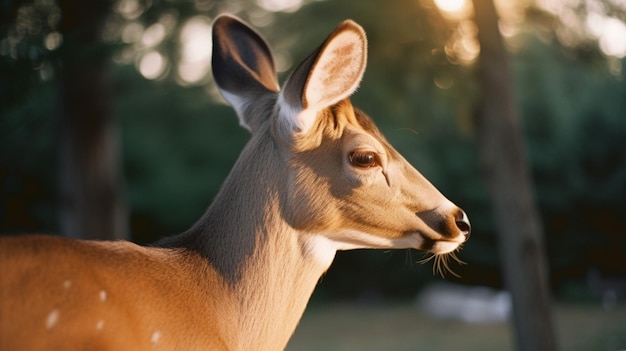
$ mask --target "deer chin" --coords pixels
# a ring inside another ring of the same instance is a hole
[[[424,244],[420,250],[425,251],[429,253],[437,255],[446,254],[453,252],[460,248],[463,242],[464,241],[446,240],[433,240],[427,239],[429,240],[424,240]]]
[[[307,233],[301,236],[300,241],[301,249],[305,256],[311,257],[320,264],[327,268],[332,262],[337,251],[342,250],[365,249],[414,249],[426,252],[435,255],[444,255],[453,252],[459,248],[464,241],[460,235],[457,240],[439,239],[432,239],[419,232],[408,233],[399,237],[389,238],[353,230],[346,230],[336,233]]]

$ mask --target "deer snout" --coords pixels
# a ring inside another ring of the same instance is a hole
[[[461,209],[451,204],[448,206],[444,206],[431,210],[417,213],[417,216],[423,220],[425,224],[431,228],[442,240],[463,241],[468,240],[471,230],[471,225],[465,212]],[[431,238],[437,240],[439,239],[433,238]]]

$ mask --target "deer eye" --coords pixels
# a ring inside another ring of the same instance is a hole
[[[378,156],[375,152],[371,151],[354,151],[349,154],[349,160],[352,165],[356,167],[363,168],[370,168],[379,166],[380,164]]]

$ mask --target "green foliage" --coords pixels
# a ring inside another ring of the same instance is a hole
[[[590,64],[568,58],[556,48],[534,40],[515,60],[523,113],[527,132],[527,143],[533,165],[537,197],[543,216],[554,280],[559,283],[577,276],[584,276],[589,266],[597,268],[606,274],[617,275],[626,275],[626,238],[623,229],[626,224],[626,204],[623,200],[626,195],[626,150],[623,143],[626,136],[625,102],[626,86],[622,81],[611,76],[607,71]]]
[[[132,209],[132,225],[137,240],[146,241],[185,230],[199,218],[219,188],[221,183],[228,173],[248,137],[248,132],[239,126],[234,112],[230,107],[214,103],[200,87],[183,89],[171,82],[166,81],[153,83],[142,79],[129,66],[120,72],[122,92],[118,98],[117,109],[123,132],[124,166],[126,175],[128,200]]]
[[[36,89],[31,90],[28,95],[20,96],[20,103],[11,109],[0,109],[0,233],[30,231],[55,231],[57,201],[56,197],[57,171],[57,142],[56,118],[54,111],[54,90],[52,84],[44,84]]]

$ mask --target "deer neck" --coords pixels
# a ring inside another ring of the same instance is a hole
[[[226,313],[237,318],[232,326],[237,332],[237,349],[283,349],[293,332],[319,279],[331,263],[335,251],[330,249],[325,261],[313,254],[317,239],[302,233],[290,226],[283,218],[281,210],[281,197],[286,189],[287,163],[280,155],[279,148],[265,135],[263,143],[249,142],[220,191],[203,217],[188,231],[180,236],[174,246],[182,246],[199,252],[224,279],[235,298],[235,302]],[[259,155],[271,155],[272,160],[259,159]],[[267,164],[278,165],[272,169],[268,169]]]

